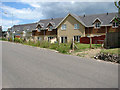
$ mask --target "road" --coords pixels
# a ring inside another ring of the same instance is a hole
[[[33,47],[24,45],[7,42],[3,42],[2,45],[2,87],[5,88],[117,88],[118,86],[118,65],[116,64],[107,63],[102,61],[97,61],[93,59],[89,59],[83,58],[76,56],[66,55],[58,53],[55,52],[50,50]]]

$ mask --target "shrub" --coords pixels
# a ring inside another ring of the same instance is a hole
[[[8,41],[12,42],[13,40],[11,36],[9,39],[8,37]]]
[[[27,42],[26,41],[27,45],[35,46],[35,42],[34,42],[30,40]]]
[[[54,43],[50,44],[49,48],[52,49],[56,50],[59,46],[59,44],[57,43]]]
[[[5,38],[1,38],[0,40],[7,41],[7,39]]]
[[[46,41],[42,41],[41,43],[40,41],[40,47],[43,48],[49,48],[50,44],[50,43]]]
[[[70,49],[70,45],[65,43],[64,45],[63,43],[59,45],[56,50],[60,52],[61,53],[68,53]]]
[[[40,47],[40,41],[37,41],[35,44],[35,46]]]
[[[23,41],[19,38],[14,38],[14,42],[19,43],[21,43]]]

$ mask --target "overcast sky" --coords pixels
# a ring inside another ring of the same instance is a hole
[[[60,17],[64,17],[69,13],[73,13],[77,15],[82,15],[87,14],[85,15],[92,14],[96,14],[105,13],[109,12],[109,13],[113,12],[117,12],[117,8],[115,7],[113,2],[73,2],[75,1],[67,2],[26,2],[26,0],[22,0],[21,2],[4,2],[0,3],[0,21],[1,21],[0,24],[1,26],[2,24],[3,30],[7,30],[7,28],[12,26],[12,13],[13,15],[13,25],[16,24],[20,24],[31,23],[39,21],[41,19],[56,18]]]

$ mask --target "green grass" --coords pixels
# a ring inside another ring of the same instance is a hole
[[[46,41],[40,41],[42,42],[38,41],[39,42],[29,41],[27,42],[22,39],[16,38],[15,37],[14,42],[19,43],[23,43],[21,44],[28,45],[42,48],[47,48],[59,51],[61,53],[69,54],[69,50],[71,50],[71,43],[60,43],[62,44],[56,43],[50,43]],[[90,45],[88,44],[83,44],[78,43],[74,44],[78,47],[75,49],[75,52],[77,52],[80,51],[78,52],[85,50],[85,49],[89,49],[90,47]],[[92,44],[92,47],[95,48],[101,47],[101,45],[99,44],[95,45],[97,44]],[[12,41],[12,38],[10,38],[9,41]],[[5,40],[7,39],[2,39]]]
[[[114,49],[103,49],[102,48],[101,53],[107,53],[112,54],[116,54],[120,55],[120,49],[119,51],[120,48],[116,48]]]
[[[4,41],[8,41],[7,40],[6,38],[0,38],[0,40]]]

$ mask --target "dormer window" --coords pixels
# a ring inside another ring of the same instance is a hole
[[[112,27],[115,28],[117,28],[119,26],[118,22],[113,22],[113,23]]]
[[[102,24],[100,22],[96,22],[95,24],[95,28],[100,28],[100,24]]]
[[[39,26],[38,28],[38,32],[41,32],[41,28]]]
[[[52,31],[53,27],[54,26],[49,26],[48,31]]]

